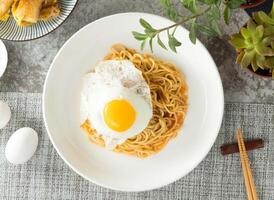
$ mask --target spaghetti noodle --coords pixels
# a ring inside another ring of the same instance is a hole
[[[169,140],[175,137],[183,123],[187,109],[188,104],[187,87],[186,83],[181,73],[176,69],[174,65],[158,59],[148,54],[143,54],[137,53],[134,49],[130,49],[120,44],[118,44],[111,47],[111,52],[105,58],[105,60],[129,60],[134,64],[136,68],[142,71],[143,76],[150,87],[153,107],[153,116],[148,125],[140,134],[128,139],[123,143],[117,146],[114,151],[128,154],[143,158],[144,158],[158,152],[165,147]],[[91,142],[104,147],[105,145],[104,141],[101,135],[96,132],[96,130],[92,128],[88,120],[87,120],[80,126],[87,134]]]

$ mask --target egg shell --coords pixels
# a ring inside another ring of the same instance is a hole
[[[38,136],[35,130],[31,129],[33,128],[24,127],[19,129],[15,132],[12,135],[9,139],[6,146],[5,151],[5,155],[8,161],[13,164],[22,164],[26,162],[32,157],[36,150],[38,145]]]
[[[0,129],[4,128],[7,124],[9,121],[11,117],[11,112],[10,108],[7,103],[6,103],[2,101],[0,101]]]

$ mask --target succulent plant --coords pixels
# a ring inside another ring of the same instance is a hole
[[[253,14],[253,18],[248,21],[247,25],[241,28],[240,33],[232,35],[229,41],[236,49],[238,53],[238,56],[236,60],[237,63],[241,64],[241,66],[245,68],[251,65],[254,72],[255,72],[260,68],[263,70],[267,70],[271,73],[274,80],[274,5],[269,15],[261,11]]]

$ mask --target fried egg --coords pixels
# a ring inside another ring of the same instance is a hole
[[[142,132],[147,126],[152,116],[152,106],[149,86],[144,79],[140,70],[136,69],[132,62],[125,60],[111,60],[99,62],[96,66],[93,71],[85,75],[83,79],[83,85],[81,97],[82,101],[81,103],[82,123],[87,119],[88,119],[91,125],[102,137],[104,139],[106,148],[112,149],[126,140]]]

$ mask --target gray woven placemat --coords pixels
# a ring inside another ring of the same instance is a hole
[[[201,199],[206,200],[223,199],[228,200],[233,199],[237,200],[246,198],[240,163],[238,155],[233,155],[222,157],[219,151],[219,146],[225,142],[229,142],[234,141],[234,132],[236,128],[241,125],[247,138],[255,138],[260,137],[264,139],[266,143],[266,148],[249,153],[257,189],[260,199],[274,199],[274,105],[246,104],[232,103],[226,104],[223,123],[217,141],[206,158],[198,167],[185,177],[174,183],[162,188],[148,192],[134,193],[117,192],[97,186],[85,180],[72,171],[61,159],[57,154],[50,142],[44,127],[43,123],[41,107],[41,94],[0,93],[0,99],[8,101],[12,109],[12,118],[8,126],[4,129],[0,131],[0,199],[78,199],[128,199],[132,200],[143,199],[166,199],[175,200],[179,199],[196,200]],[[4,155],[4,151],[7,140],[14,131],[23,126],[29,126],[35,129],[39,135],[39,144],[37,152],[31,160],[24,165],[14,166],[7,162]]]

